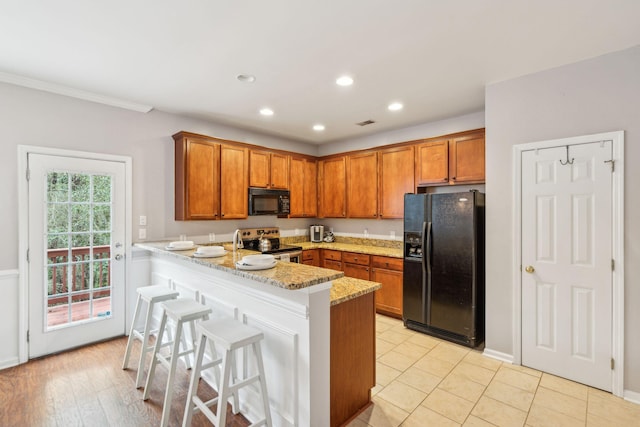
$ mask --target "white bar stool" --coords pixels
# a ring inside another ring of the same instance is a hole
[[[213,309],[194,300],[186,298],[179,298],[161,303],[163,313],[156,342],[143,396],[144,401],[148,399],[158,362],[168,368],[168,373],[166,389],[164,399],[161,426],[164,427],[168,425],[173,391],[173,385],[178,358],[195,352],[195,330],[194,323],[198,320],[206,320]],[[180,353],[180,343],[183,338],[183,325],[186,321],[190,324],[192,340],[190,348],[184,347]],[[175,335],[173,341],[161,342],[169,318],[175,322]],[[171,346],[171,353],[167,356],[160,354],[161,348]],[[188,358],[186,359],[187,368],[189,366]]]
[[[260,343],[264,335],[259,330],[232,319],[227,320],[209,320],[201,322],[196,326],[200,337],[197,347],[197,353],[194,367],[192,371],[189,389],[183,422],[183,427],[190,427],[193,414],[200,411],[217,427],[224,427],[226,422],[227,402],[230,396],[234,396],[233,413],[237,413],[238,408],[237,395],[237,390],[259,380],[264,410],[264,418],[251,425],[255,426],[272,425]],[[202,401],[197,395],[198,382],[202,370],[222,363],[222,377],[219,382],[218,393],[217,397],[206,402]],[[258,374],[238,382],[235,373],[235,351],[251,345],[257,364]],[[207,340],[213,341],[214,347],[222,349],[222,358],[203,366],[202,362]],[[217,403],[217,414],[212,413],[209,407]]]
[[[162,285],[141,286],[137,290],[138,295],[124,358],[122,369],[126,369],[128,365],[131,351],[134,340],[140,340],[142,344],[141,348],[136,381],[136,389],[142,386],[146,354],[153,349],[153,346],[149,346],[149,336],[157,332],[151,330],[152,317],[155,304],[169,300],[176,299],[180,293]],[[141,332],[134,328],[144,300],[147,305],[147,309],[144,330]]]

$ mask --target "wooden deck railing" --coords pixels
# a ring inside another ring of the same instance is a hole
[[[89,282],[90,270],[97,263],[91,262],[85,262],[90,260],[91,247],[78,247],[71,250],[71,260],[74,264],[69,264],[69,250],[65,248],[48,250],[47,254],[51,276],[48,291],[48,306],[68,303],[70,293],[72,302],[84,301],[89,299],[91,286]],[[110,245],[93,247],[93,261],[106,260],[106,262],[99,262],[97,269],[94,273],[93,299],[110,295]],[[69,285],[68,269],[70,265],[72,269],[71,282]]]

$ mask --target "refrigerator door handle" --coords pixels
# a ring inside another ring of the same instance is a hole
[[[426,226],[426,233],[422,234],[426,237],[426,243],[423,247],[423,253],[424,255],[423,262],[426,257],[426,270],[429,275],[431,274],[431,233],[432,223],[428,222]]]
[[[423,222],[423,252],[422,256],[423,270],[423,281],[424,285],[423,296],[423,308],[424,312],[423,317],[426,324],[430,326],[431,320],[431,252],[430,248],[431,242],[431,230],[432,222]]]

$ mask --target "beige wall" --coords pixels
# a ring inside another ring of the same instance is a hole
[[[640,194],[634,186],[640,181],[640,169],[635,164],[640,158],[640,46],[627,50],[488,86],[486,90],[486,138],[487,252],[486,269],[487,295],[486,323],[487,330],[486,345],[488,349],[507,354],[513,354],[512,312],[513,308],[512,276],[513,233],[512,229],[513,181],[512,147],[517,144],[620,130],[625,130],[625,266],[625,390],[640,393],[640,342],[637,338],[637,327],[640,323],[640,223],[634,219],[640,217]]]

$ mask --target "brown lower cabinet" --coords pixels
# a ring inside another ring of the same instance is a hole
[[[320,250],[318,249],[311,249],[307,250],[303,250],[302,253],[302,263],[306,265],[310,265],[318,267],[320,267],[320,253],[319,255]]]
[[[402,318],[403,280],[403,260],[399,258],[377,256],[327,249],[321,249],[320,263],[322,267],[345,272],[345,276],[382,283],[382,288],[376,291],[376,312],[394,317]]]
[[[341,426],[353,419],[371,403],[371,389],[376,385],[375,372],[375,293],[372,292],[333,306],[330,310],[330,426]]]

